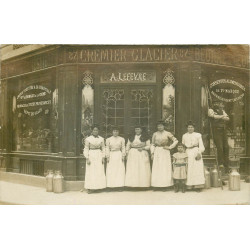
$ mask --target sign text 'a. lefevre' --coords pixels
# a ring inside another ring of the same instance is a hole
[[[149,83],[155,83],[156,81],[156,72],[154,71],[119,71],[117,72],[103,72],[101,75],[100,83],[104,83]]]

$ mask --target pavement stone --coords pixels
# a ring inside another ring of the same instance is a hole
[[[45,188],[31,186],[2,181],[0,181],[0,204],[12,204],[35,205],[98,205],[96,204],[105,205],[237,205],[250,205],[250,184],[243,181],[241,181],[241,191],[229,191],[227,186],[225,186],[223,191],[219,188],[204,189],[200,194],[193,191],[188,191],[185,193],[175,193],[171,190],[166,192],[157,191],[155,192],[151,190],[147,191],[134,191],[112,192],[107,192],[88,194],[86,192],[72,191],[58,194],[46,192]]]

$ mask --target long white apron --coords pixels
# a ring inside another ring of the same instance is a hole
[[[104,166],[102,163],[102,159],[103,157],[102,152],[100,149],[96,150],[91,150],[90,148],[89,152],[89,156],[90,164],[89,163],[88,165],[86,161],[86,168],[85,183],[85,188],[88,189],[101,189],[106,188],[106,178],[105,173]]]
[[[120,151],[111,151],[109,157],[109,161],[107,165],[106,173],[107,183],[107,187],[123,187],[125,184],[125,166],[123,161],[122,160],[122,152]]]
[[[186,148],[186,152],[188,156],[188,161],[187,180],[186,185],[189,186],[194,186],[206,184],[205,183],[204,168],[203,159],[197,160],[194,158],[198,155],[197,154],[199,151],[198,147],[193,147],[195,148],[187,149]]]
[[[156,187],[168,187],[173,185],[173,176],[171,162],[171,158],[170,151],[165,149],[162,147],[156,147],[154,153],[153,163],[152,170],[152,175],[151,186]]]
[[[145,150],[139,151],[135,148],[131,148],[129,151],[128,156],[126,168],[125,186],[132,187],[150,187],[150,182],[151,174],[149,156],[147,151]]]

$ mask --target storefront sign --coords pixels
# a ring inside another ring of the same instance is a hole
[[[6,78],[21,74],[48,68],[67,63],[93,64],[126,63],[159,63],[182,62],[191,62],[193,61],[201,63],[221,65],[225,65],[242,68],[249,69],[249,48],[245,45],[147,45],[149,46],[143,45],[116,45],[112,46],[99,45],[91,46],[85,45],[81,46],[77,45],[73,46],[66,45],[56,49],[50,45],[30,45],[23,48],[26,51],[33,51],[43,47],[47,47],[52,50],[29,57],[12,61],[5,60],[13,56],[16,57],[19,50],[21,56],[23,53],[21,49],[13,50],[14,54],[9,53],[8,46],[3,48],[2,54],[1,77]]]
[[[103,72],[101,76],[100,82],[103,83],[155,83],[156,81],[156,73],[153,71],[119,71],[117,72]]]
[[[200,47],[194,48],[194,56],[193,56],[195,61],[214,64],[225,65],[236,66],[234,67],[248,68],[249,66],[249,60],[247,54],[249,53],[242,54],[238,52],[236,55],[232,55],[232,48],[231,51],[228,45],[228,47],[214,46],[211,48],[205,48],[207,47],[199,48]]]
[[[194,61],[212,64],[227,65],[244,68],[249,68],[249,62],[247,50],[240,50],[231,46],[186,46],[166,46],[135,47],[128,47],[124,46],[124,48],[119,47],[109,48],[111,47],[103,48],[78,48],[80,49],[70,48],[66,50],[66,63],[105,63],[128,62],[140,63],[141,62],[162,62],[185,61],[194,60]]]
[[[45,114],[48,113],[48,105],[51,105],[52,101],[51,100],[51,90],[41,85],[32,85],[22,90],[17,97],[17,109],[23,109],[24,114],[31,116],[35,116],[42,112],[45,107]]]
[[[218,99],[222,101],[229,102],[235,102],[243,98],[245,90],[245,87],[241,84],[233,80],[229,79],[221,79],[216,81],[215,81],[212,83],[210,85],[211,94]]]
[[[119,49],[121,48],[115,49],[89,49],[71,50],[73,49],[67,51],[67,62],[77,62],[92,63],[113,62],[160,62],[182,60],[186,60],[190,59],[191,51],[187,48],[178,48],[174,47],[162,48],[148,48],[129,48]]]

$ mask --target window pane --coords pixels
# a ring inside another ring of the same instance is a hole
[[[103,121],[101,129],[101,134],[106,138],[112,135],[112,127],[115,125],[124,125],[124,90],[122,89],[105,89],[103,90],[102,99],[102,107]]]
[[[13,84],[12,107],[12,118],[13,140],[13,150],[22,151],[54,152],[57,152],[58,148],[58,89],[54,89],[52,83],[48,81],[44,82],[34,82],[32,83],[20,81],[21,82],[15,82],[15,87]]]
[[[239,154],[246,154],[246,130],[245,123],[246,125],[245,114],[245,88],[244,84],[228,79],[221,79],[212,82],[212,83],[207,85],[207,87],[202,87],[201,93],[202,118],[202,130],[204,145],[206,149],[205,153],[207,154],[214,155],[214,145],[211,134],[210,123],[211,121],[208,117],[208,107],[212,108],[216,110],[215,104],[219,102],[223,102],[225,111],[229,117],[229,121],[226,125],[226,130],[228,138],[228,142],[230,150],[230,155]]]

